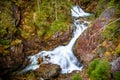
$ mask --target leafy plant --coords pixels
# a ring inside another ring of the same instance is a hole
[[[106,4],[105,0],[99,0],[98,3],[98,5],[96,7],[97,17],[103,12],[106,6],[105,4]]]
[[[9,45],[11,41],[6,39],[0,39],[0,44],[3,45]]]
[[[114,79],[115,80],[120,80],[120,71],[117,72],[113,75]]]
[[[91,80],[107,80],[109,77],[110,73],[109,69],[110,69],[108,62],[104,60],[100,60],[96,59],[92,61],[89,66],[87,70],[88,76],[89,76]]]
[[[108,4],[106,5],[110,6],[114,6],[115,4],[115,0],[110,0]]]
[[[88,75],[91,75],[92,71],[95,70],[96,67],[99,62],[98,58],[97,60],[96,58],[95,60],[91,62],[87,70]]]
[[[74,74],[73,78],[71,79],[74,80],[82,80],[82,77],[81,79],[80,74]]]
[[[72,3],[72,1],[67,2],[69,1],[59,0],[60,1],[56,0],[52,0],[48,2],[48,0],[41,1],[37,0],[36,3],[37,5],[35,7],[36,18],[35,19],[35,23],[38,35],[41,36],[45,36],[45,38],[47,34],[47,36],[51,36],[56,32],[61,30],[65,30],[66,24],[69,23],[70,19],[69,16],[70,18],[70,10]]]
[[[0,36],[1,38],[5,36],[6,35],[8,35],[10,37],[16,32],[15,21],[15,20],[12,16],[11,6],[12,7],[11,3],[12,5],[11,1],[5,1],[7,0],[3,1],[0,1],[0,12],[1,10],[0,15]]]

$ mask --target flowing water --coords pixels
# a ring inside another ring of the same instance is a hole
[[[26,68],[21,71],[24,72],[31,70],[34,70],[40,67],[41,64],[46,64],[48,63],[55,64],[59,65],[61,69],[61,73],[63,74],[66,73],[70,73],[75,70],[77,70],[81,71],[82,67],[83,67],[81,63],[80,65],[80,63],[75,56],[73,52],[73,47],[76,41],[82,32],[86,29],[87,29],[87,27],[89,26],[85,25],[89,23],[86,21],[82,22],[81,23],[79,19],[76,19],[80,17],[85,17],[90,15],[89,13],[85,13],[78,5],[74,6],[73,6],[71,10],[71,15],[73,18],[73,24],[75,28],[75,31],[73,33],[73,37],[69,43],[68,45],[64,46],[59,46],[54,49],[51,51],[42,51],[37,54],[33,55],[28,57],[29,60],[30,58],[30,63]],[[38,63],[38,59],[40,56],[43,60],[43,62],[39,64]]]

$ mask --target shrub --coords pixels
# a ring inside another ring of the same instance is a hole
[[[110,69],[108,62],[104,60],[100,60],[96,59],[95,60],[91,62],[87,70],[88,76],[89,76],[91,80],[107,80],[109,77],[110,73],[109,69]]]
[[[98,58],[97,60],[96,58],[95,60],[91,62],[87,70],[88,75],[92,74],[91,73],[96,67],[99,62]]]
[[[71,19],[69,18],[70,14],[70,10],[72,3],[73,5],[72,1],[59,0],[49,1],[48,3],[48,0],[43,0],[45,1],[38,2],[38,0],[36,2],[37,5],[35,7],[35,21],[34,21],[36,28],[38,36],[49,37],[50,37],[55,33],[61,30],[66,30],[64,29],[68,26],[66,26],[70,21]]]
[[[119,71],[115,73],[113,77],[114,77],[114,80],[120,80],[120,71]]]
[[[79,75],[81,74],[74,74],[73,78],[71,79],[74,80],[82,80],[81,76]]]
[[[0,44],[3,45],[9,45],[11,41],[6,39],[0,39]]]

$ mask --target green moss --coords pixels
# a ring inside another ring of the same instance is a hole
[[[120,71],[117,72],[113,75],[114,79],[115,80],[120,80]]]
[[[115,7],[117,8],[116,12],[116,16],[119,17],[120,17],[120,0],[119,0],[115,2]]]
[[[21,31],[21,36],[25,39],[29,39],[31,37],[31,33],[26,32],[28,31],[22,30]]]
[[[36,78],[34,73],[31,73],[26,75],[26,80],[36,80]]]
[[[106,28],[103,32],[103,37],[106,39],[110,40],[114,42],[116,41],[120,34],[120,25],[119,27],[120,23],[119,21],[118,21],[114,23],[106,27]]]
[[[28,1],[26,0],[27,1],[23,0],[11,0],[9,1],[16,3],[14,4],[20,7],[24,7],[24,8],[28,6],[28,3],[32,2],[33,0]],[[33,3],[34,3],[34,2],[33,1]],[[31,3],[31,5],[32,5],[32,4]]]
[[[108,79],[110,75],[110,70],[109,72],[110,67],[107,61],[103,60],[96,60],[96,59],[92,61],[89,66],[87,70],[87,72],[91,80],[107,80]]]
[[[95,10],[96,10],[97,14],[97,17],[105,10],[106,6],[106,1],[104,0],[99,0]]]
[[[92,21],[95,20],[95,15],[93,14],[91,14],[88,19]]]
[[[91,62],[87,70],[87,74],[90,75],[91,75],[92,71],[95,70],[96,67],[99,62],[98,58],[97,60],[96,58],[95,60]]]
[[[116,54],[119,55],[120,55],[120,49],[119,47],[116,51]]]
[[[0,37],[2,37],[7,33],[6,29],[0,29]]]
[[[41,2],[38,0],[36,0],[35,13],[36,14],[35,21],[34,21],[36,26],[37,32],[38,35],[41,36],[46,36],[50,37],[51,36],[56,32],[61,30],[65,30],[66,24],[69,23],[70,19],[70,9],[72,4],[71,0],[70,2],[62,0],[58,1],[59,0],[54,1],[56,0],[52,0],[48,2],[48,0],[45,0]]]
[[[37,35],[40,36],[44,36],[45,33],[46,35],[47,29],[46,31],[44,27],[41,27],[41,28],[37,30]]]
[[[9,45],[11,41],[6,39],[0,39],[0,44],[3,45]]]
[[[115,7],[116,9],[116,13],[115,13],[117,17],[120,17],[120,0],[110,0],[108,4],[106,5],[109,7]]]
[[[116,5],[115,4],[115,2],[114,4],[115,0],[110,0],[111,1],[107,4],[108,6],[108,7]]]
[[[58,31],[63,30],[63,31],[66,30],[67,26],[68,25],[64,22],[58,21],[54,21],[50,27],[50,30],[46,33],[50,36],[54,34],[54,33]]]
[[[16,31],[15,23],[15,19],[13,19],[12,15],[12,10],[11,12],[12,5],[11,1],[2,1],[4,2],[0,1],[0,5],[1,3],[0,8],[0,12],[1,10],[0,15],[0,37],[4,37],[4,35],[8,35],[10,38]]]
[[[79,75],[81,74],[76,74],[78,73],[74,74],[74,77],[73,75],[72,80],[82,80],[81,76]]]
[[[119,13],[120,15],[120,0],[99,0],[95,10],[96,10],[97,16],[98,17],[106,8],[111,7],[115,7],[116,9],[116,15],[119,16],[120,16]]]

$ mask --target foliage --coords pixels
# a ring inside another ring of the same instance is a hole
[[[29,74],[26,75],[26,80],[36,80],[34,73],[31,73]]]
[[[9,1],[2,1],[4,2],[0,1],[0,36],[1,38],[5,36],[5,35],[9,35],[10,38],[16,31],[15,23],[15,19],[13,19],[12,15],[11,6],[12,8],[11,4],[13,4]]]
[[[114,23],[106,27],[106,28],[103,32],[103,36],[104,38],[112,41],[116,41],[120,34],[120,28],[119,23],[120,25],[119,21],[118,21]]]
[[[110,1],[104,0],[99,0],[96,8],[97,16],[98,16],[108,7],[114,7],[118,10],[115,10],[118,12],[115,14],[119,16],[120,12],[120,0],[108,0]]]
[[[12,41],[10,45],[14,46],[13,45],[21,44],[22,41],[20,39],[16,39]]]
[[[82,77],[81,79],[80,74],[76,74],[78,73],[74,74],[74,77],[73,75],[72,80],[82,80]]]
[[[16,1],[18,0],[12,0],[17,6],[21,6],[22,5],[24,1],[22,0]]]
[[[14,3],[15,3],[16,6],[20,7],[24,7],[24,8],[28,6],[28,5],[32,5],[34,2],[33,1],[35,0],[9,0]],[[31,2],[33,3],[31,4],[29,4]]]
[[[9,45],[11,41],[6,39],[0,39],[0,44],[3,45]]]
[[[108,62],[104,60],[100,60],[96,59],[92,61],[89,66],[87,70],[88,76],[89,76],[91,80],[107,80],[109,77],[110,73],[109,68],[110,68]]]
[[[37,76],[33,73],[35,72],[29,72],[24,74],[16,75],[16,72],[15,72],[11,74],[10,80],[36,80],[39,79],[35,77]]]
[[[56,31],[63,30],[65,30],[67,28],[67,24],[65,22],[61,22],[57,20],[58,21],[54,21],[50,27],[49,31],[47,31],[47,36],[53,35]]]
[[[120,49],[119,47],[116,51],[116,54],[119,55],[120,55]]]
[[[88,19],[92,21],[93,20],[95,20],[95,15],[93,14],[91,14]]]
[[[115,0],[110,0],[108,4],[106,5],[110,6],[114,6],[114,4]]]
[[[45,36],[43,35],[47,36],[45,35],[50,36],[52,35],[56,32],[62,30],[64,30],[67,24],[68,22],[69,24],[70,18],[70,10],[72,3],[70,0],[69,2],[66,0],[65,1],[61,0],[57,1],[59,0],[52,0],[48,2],[48,0],[40,1],[41,0],[36,0],[36,4],[37,4],[35,7],[36,16],[35,21],[36,28],[37,30],[37,34],[40,36]]]
[[[106,3],[105,0],[99,0],[97,6],[96,7],[97,17],[103,12],[106,7]]]
[[[110,0],[110,2],[106,5],[109,7],[114,6],[116,9],[116,14],[119,18],[120,16],[120,0]]]
[[[97,60],[96,58],[95,60],[91,62],[87,70],[88,75],[91,75],[91,73],[96,67],[99,62],[98,58]]]
[[[114,79],[115,80],[120,80],[120,71],[117,72],[113,75]]]

